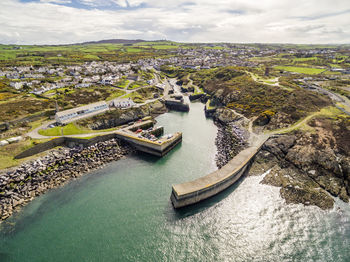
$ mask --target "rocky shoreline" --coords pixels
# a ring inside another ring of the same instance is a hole
[[[260,183],[280,187],[280,196],[285,199],[287,204],[292,203],[297,204],[301,203],[305,205],[314,205],[324,209],[329,209],[334,207],[334,197],[338,197],[345,202],[349,202],[350,192],[350,173],[349,156],[342,152],[338,151],[334,148],[327,147],[323,140],[320,145],[307,134],[301,132],[296,134],[286,135],[268,140],[256,157],[256,159],[250,171],[250,175],[259,175],[269,170]]]
[[[219,169],[225,165],[246,146],[246,141],[244,137],[244,131],[239,127],[233,123],[223,124],[216,121],[214,122],[218,129],[217,135],[215,139],[215,143],[217,148],[217,152],[215,158],[216,164]]]
[[[121,159],[124,156],[134,151],[134,149],[119,140],[115,138],[107,141],[100,142],[85,148],[78,147],[72,148],[62,148],[52,151],[45,156],[24,164],[11,171],[0,173],[0,221],[3,221],[10,217],[14,212],[18,210],[36,197],[44,193],[50,189],[58,187],[95,169],[99,168],[107,163]]]
[[[218,127],[218,131],[217,135],[215,139],[215,143],[217,148],[217,153],[215,157],[216,164],[219,169],[225,165],[236,155],[247,146],[247,141],[249,137],[249,133],[244,127],[248,120],[245,118],[236,114],[234,111],[226,108],[218,108],[213,115],[214,124]]]

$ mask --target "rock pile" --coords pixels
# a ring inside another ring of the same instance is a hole
[[[31,162],[23,164],[14,170],[0,174],[0,220],[4,220],[11,216],[13,212],[33,199],[34,197],[42,194],[48,190],[59,186],[70,180],[78,177],[93,169],[97,168],[109,162],[117,160],[133,150],[128,146],[122,145],[120,141],[116,139],[112,139],[107,141],[97,143],[89,147],[85,148],[76,147],[71,149],[66,148],[62,148],[52,151],[47,155]]]
[[[215,143],[217,147],[217,153],[215,157],[216,164],[219,169],[225,165],[236,155],[246,146],[247,132],[238,126],[231,122],[225,125],[219,122],[215,122],[218,128],[218,133],[216,138]]]

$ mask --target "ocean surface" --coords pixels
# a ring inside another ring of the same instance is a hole
[[[183,131],[183,142],[166,156],[161,158],[138,154],[110,164],[37,198],[5,223],[0,226],[0,262],[9,261],[148,261],[350,261],[350,206],[337,199],[335,208],[329,211],[323,211],[319,208],[300,205],[286,205],[279,195],[279,188],[259,184],[264,175],[244,178],[232,187],[218,195],[195,206],[185,208],[178,211],[173,209],[170,201],[171,185],[194,179],[214,171],[216,167],[214,159],[216,151],[215,140],[217,129],[211,120],[205,118],[202,104],[193,102],[189,113],[172,112],[157,117],[158,125],[164,126],[166,133]]]

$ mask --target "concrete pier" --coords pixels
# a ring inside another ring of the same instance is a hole
[[[171,198],[172,203],[175,208],[179,208],[197,203],[219,193],[233,184],[249,169],[254,157],[268,138],[268,136],[263,136],[256,140],[254,144],[248,148],[242,151],[220,169],[210,174],[192,181],[183,183],[181,184],[173,185],[172,189]]]
[[[152,120],[150,120],[139,123],[137,123],[129,127],[124,128],[115,132],[115,136],[133,145],[137,150],[158,156],[163,156],[166,154],[178,144],[182,141],[182,133],[178,132],[164,136],[161,138],[154,141],[150,140],[139,135],[135,133],[135,130],[140,129],[147,127],[153,127],[154,123]],[[149,132],[152,133],[162,131],[163,133],[163,128],[157,128]]]

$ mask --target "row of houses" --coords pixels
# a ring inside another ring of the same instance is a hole
[[[137,105],[130,99],[116,99],[112,101],[109,105],[104,101],[94,103],[75,108],[58,112],[55,115],[55,119],[57,123],[62,124],[66,124],[86,118],[88,118],[108,111],[110,107],[113,107],[121,109],[124,108],[129,108]]]

